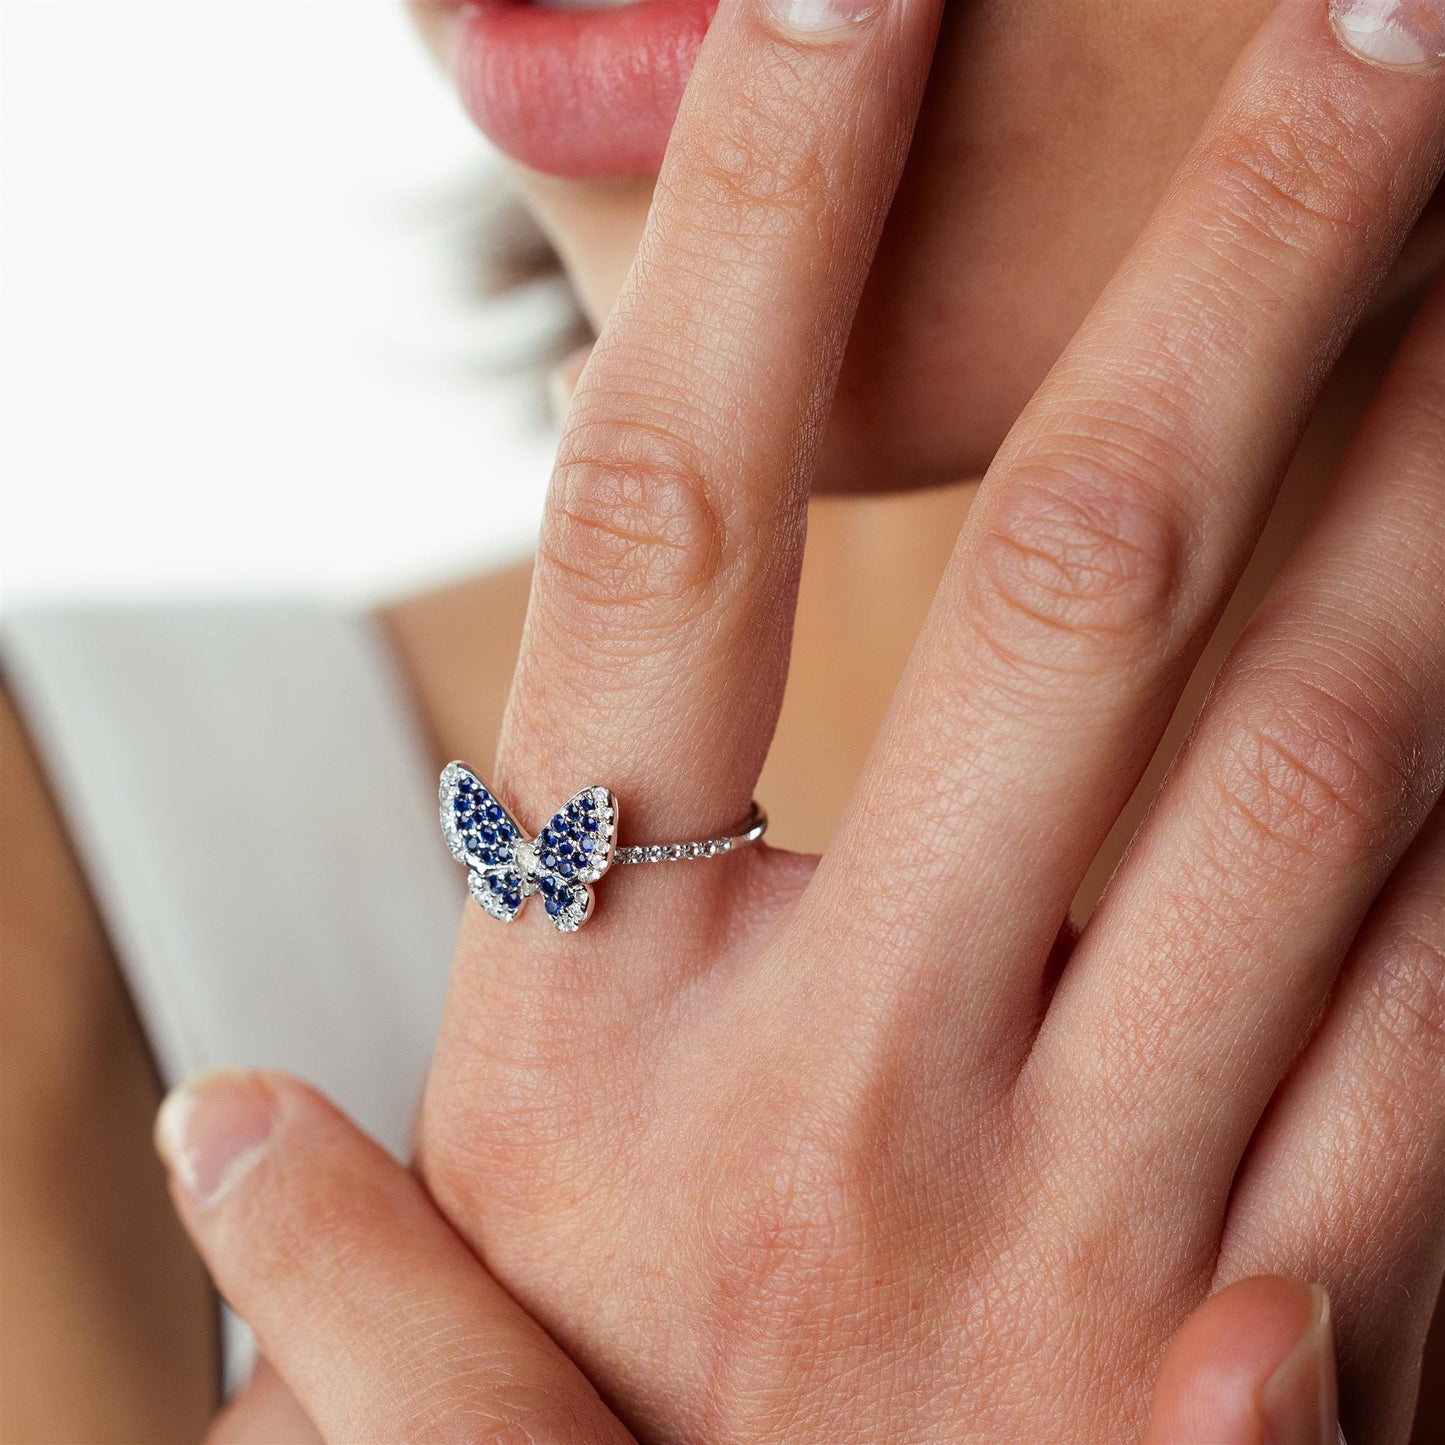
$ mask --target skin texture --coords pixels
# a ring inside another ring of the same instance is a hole
[[[1201,1299],[1257,1263],[1310,1257],[1341,1304],[1346,1426],[1358,1441],[1401,1437],[1440,1250],[1441,1142],[1438,961],[1442,954],[1442,715],[1440,451],[1445,292],[1424,308],[1346,462],[1338,489],[1237,647],[1136,847],[1071,953],[1053,938],[1112,811],[1168,709],[1245,551],[1246,518],[1267,505],[1300,401],[1445,158],[1437,93],[1356,68],[1303,5],[1286,8],[1245,60],[1151,231],[1019,425],[973,506],[896,700],[824,861],[751,851],[714,868],[610,880],[607,912],[573,941],[468,917],[422,1132],[422,1173],[447,1219],[646,1439],[1128,1439],[1146,1430],[1157,1362]],[[779,364],[802,339],[826,369],[836,295],[868,260],[826,246],[841,195],[868,209],[889,151],[863,117],[841,143],[830,111],[873,64],[906,91],[913,33],[804,61],[741,14],[711,54],[720,72],[761,77],[745,101],[701,85],[627,295],[584,375],[560,456],[496,778],[524,820],[579,766],[646,767],[636,786],[658,833],[686,826],[695,802],[752,790],[756,715],[709,706],[746,638],[757,709],[779,700],[784,667],[768,668],[776,567],[809,458],[739,479],[735,456],[678,402],[736,407],[739,436],[762,441],[812,409],[812,376]],[[782,106],[798,105],[817,193],[736,233],[709,226],[713,267],[690,250],[715,189],[709,144],[757,121],[770,134]],[[352,1409],[264,1288],[252,1313],[313,1415]],[[703,315],[736,316],[761,291],[771,329],[744,351],[726,330],[705,353],[687,344]],[[1324,1398],[1322,1351],[1232,1422],[1253,1427],[1270,1400]],[[1308,159],[1286,184],[1262,185],[1258,128]],[[1392,1082],[1393,1129],[1358,1091],[1366,1069]],[[435,1396],[437,1430],[464,1422],[467,1393]],[[374,1357],[385,1331],[360,1319],[354,1348]],[[198,1238],[226,1240],[193,1206],[180,1196]],[[765,83],[774,66],[790,76],[786,102]],[[1094,485],[1082,508],[1063,477]],[[1247,1357],[1279,1354],[1284,1330]]]
[[[950,457],[949,469],[957,463],[958,471],[964,470],[964,459],[971,454],[969,448],[980,449],[987,454],[991,449],[988,426],[978,424],[978,419],[969,410],[967,426],[960,425],[960,435],[950,438],[945,436],[941,442],[931,433],[927,417],[918,416],[919,426],[906,429],[908,438],[928,438],[927,448],[919,443],[920,453],[932,454],[937,442],[937,453]],[[1060,289],[1038,287],[1037,273],[1030,268],[1027,274],[1028,287],[1010,289],[1001,283],[1008,273],[1008,268],[1005,264],[988,278],[992,284],[987,286],[980,285],[981,298],[976,303],[979,308],[992,304],[1007,305],[1022,309],[1037,307],[1046,312],[1055,295],[1063,294]],[[595,227],[594,235],[601,234],[609,223],[615,225],[619,236],[624,235],[629,215],[635,220],[639,212],[636,207],[649,188],[632,186],[609,188],[604,202],[591,207],[589,224]],[[594,297],[593,306],[599,312],[605,310],[610,303],[609,285],[614,293],[620,282],[620,276],[631,253],[631,243],[625,246],[619,245],[613,248],[610,258],[602,257],[596,265],[596,279],[590,287]],[[991,335],[969,320],[982,314],[981,310],[961,310],[953,314],[956,322],[967,322],[967,325],[957,325],[947,330],[950,344],[957,347],[959,337]],[[1027,235],[1027,229],[1001,232],[992,243],[998,259],[1005,261],[1018,254],[1020,234]],[[891,368],[887,385],[880,393],[877,404],[881,411],[891,408],[906,407],[911,397],[919,393],[914,389],[898,387],[898,396],[892,396]],[[1000,103],[1008,100],[1001,87],[997,94],[975,88],[970,94],[980,96],[978,115],[996,115],[1000,113]],[[1136,135],[1132,137],[1134,143],[1125,147],[1123,154],[1115,154],[1110,158],[1115,172],[1122,176],[1127,174],[1127,168],[1141,152],[1140,137]],[[896,464],[900,472],[912,477],[924,477],[935,464],[927,462],[926,454],[923,461],[906,456]],[[1183,51],[1176,58],[1175,70],[1192,74],[1197,56],[1207,54],[1206,46],[1203,50]],[[1024,358],[1025,364],[1030,354],[1032,332],[1027,325],[1014,332],[1020,339],[1019,351],[1010,353],[1010,363],[1015,355]],[[1051,214],[1045,202],[1048,195],[1047,188],[1040,188],[1040,194],[1035,196],[1035,209],[1033,213],[1036,224],[1039,218],[1048,219]],[[860,371],[851,362],[845,370],[845,387],[867,392],[876,388],[876,375],[874,379],[874,388],[853,383],[848,378]],[[1048,31],[1049,16],[1041,14],[1033,17],[1029,32],[1034,35]],[[1074,233],[1076,239],[1087,239],[1087,216],[1081,213],[1072,213],[1078,224]],[[1155,35],[1156,49],[1141,52],[1146,61],[1157,56],[1167,50],[1163,35]],[[973,374],[980,384],[990,381],[993,372],[981,362],[975,364]],[[1056,316],[1051,323],[1053,330],[1049,333],[1061,336],[1069,330],[1068,318]],[[891,468],[895,465],[889,457],[879,458],[879,483],[887,480]],[[1365,1328],[1357,1331],[1359,1338],[1351,1349],[1352,1358],[1363,1358],[1361,1348],[1363,1341],[1371,1332]],[[572,249],[579,252],[583,249],[583,241],[578,239],[584,232],[572,227],[567,231]],[[555,196],[550,202],[538,201],[558,208],[564,204],[581,205],[581,199],[573,194],[569,203]],[[918,307],[918,324],[921,330],[926,330],[928,303]],[[958,411],[959,397],[950,390],[949,408],[944,410],[947,417]],[[1360,1208],[1361,1230],[1367,1235],[1370,1216],[1368,1207]],[[1079,9],[1066,7],[1058,12],[1062,18],[1079,20]],[[1095,170],[1092,174],[1096,187],[1090,194],[1085,186],[1078,188],[1093,200],[1098,194],[1099,171]],[[1321,1242],[1317,1247],[1316,1258],[1327,1255],[1327,1232],[1322,1231]],[[928,368],[920,367],[920,371],[932,375],[938,364],[938,357],[932,357]],[[1160,133],[1156,126],[1142,139],[1152,144],[1153,138]],[[969,223],[976,227],[978,218],[976,210],[969,210],[968,217]],[[1187,24],[1178,24],[1172,34],[1188,34]],[[1159,86],[1160,103],[1170,87],[1162,81]],[[1141,75],[1149,73],[1148,65],[1132,67],[1135,73]],[[866,427],[859,426],[859,446],[864,446]],[[1076,139],[1087,140],[1092,133],[1085,127]],[[1388,1330],[1378,1332],[1377,1338],[1388,1341],[1391,1335]],[[1040,356],[1035,356],[1032,364],[1035,371],[1041,371]],[[1030,382],[1018,381],[1017,386],[1025,392]],[[1161,178],[1168,166],[1157,161]],[[1042,227],[1041,234],[1053,235],[1052,227]],[[865,299],[865,326],[869,307],[874,303]],[[1042,359],[1051,359],[1046,347],[1042,347]],[[1110,15],[1123,15],[1124,9],[1109,10]],[[993,105],[985,107],[982,102],[985,97],[992,99]],[[1004,183],[995,179],[996,189],[1005,189]],[[1168,67],[1163,67],[1157,73],[1163,76],[1169,73]],[[556,224],[560,235],[562,231],[562,220],[556,220]],[[418,643],[417,654],[419,658],[425,649]],[[1383,1362],[1372,1367],[1378,1370],[1387,1368]],[[1056,169],[1055,180],[1059,179],[1058,170],[1067,171],[1067,166]],[[1406,1007],[1403,1016],[1408,1017],[1414,1010]],[[1099,268],[1101,276],[1109,268],[1102,264]],[[1175,21],[1188,20],[1185,16],[1175,15]],[[917,380],[923,386],[927,378],[921,375]],[[1388,1354],[1389,1346],[1380,1346],[1383,1354]],[[982,20],[977,21],[969,20],[968,25],[982,24]],[[982,45],[979,50],[980,55],[989,53]],[[1033,319],[1033,312],[1022,318],[1027,321]],[[985,134],[985,129],[981,127],[976,139]],[[885,240],[885,248],[894,244],[892,240]],[[1010,367],[1003,367],[1003,372],[1006,379]],[[636,230],[635,223],[631,239],[635,242]],[[1021,362],[1020,371],[1027,370],[1028,366]],[[1142,152],[1149,152],[1149,145],[1143,145]],[[1050,327],[1041,325],[1041,331],[1048,332]],[[895,415],[906,415],[906,411],[895,411]],[[1345,1157],[1349,1151],[1341,1149],[1341,1157]],[[857,455],[869,456],[867,449]],[[1322,1274],[1324,1269],[1316,1269],[1313,1273]],[[999,58],[1000,52],[994,51],[994,59]],[[1119,52],[1119,63],[1123,63],[1122,52]],[[913,184],[912,180],[905,182],[905,187]],[[997,174],[1001,177],[1004,173],[1001,168]],[[1389,1271],[1385,1271],[1381,1276],[1383,1280]],[[1056,185],[1054,195],[1060,194]],[[1382,1284],[1381,1288],[1389,1288],[1388,1284]],[[610,282],[606,280],[607,275],[613,278]],[[540,198],[540,189],[534,193]],[[978,14],[983,15],[987,11],[981,10]],[[985,68],[980,61],[980,71]],[[978,393],[977,387],[970,395]],[[879,451],[875,445],[872,452]],[[955,376],[955,385],[960,384]],[[875,474],[870,469],[870,478]],[[418,670],[423,670],[419,661]],[[485,752],[475,755],[486,756]],[[1021,274],[1024,268],[1018,267]]]
[[[320,1440],[544,1440],[556,1445],[615,1444],[633,1438],[564,1357],[483,1272],[411,1177],[303,1085],[276,1075],[223,1074],[202,1079],[167,1103],[158,1132],[158,1146],[172,1164],[176,1206],[230,1300],[253,1320],[306,1405],[308,1415],[268,1364],[215,1423],[209,1445],[313,1445]],[[1327,1296],[1295,1280],[1244,1280],[1210,1299],[1181,1327],[1162,1364],[1144,1445],[1335,1445],[1335,1382]]]
[[[1336,1402],[1328,1297],[1297,1282],[1272,1277],[1241,1280],[1203,1303],[1175,1335],[1161,1367],[1144,1445],[1186,1445],[1211,1441],[1231,1445],[1331,1445]]]
[[[1377,986],[1338,994],[1346,1029],[1372,1029],[1397,969],[1428,999],[1435,937],[1394,891],[1359,925],[1438,797],[1441,766],[1438,517],[1440,301],[1432,302],[1322,519],[1245,638],[1127,866],[1057,980],[1055,936],[1089,861],[1129,792],[1246,556],[1319,381],[1438,178],[1444,134],[1434,84],[1368,71],[1336,49],[1317,6],[1288,4],[1248,56],[1146,235],[994,462],[834,846],[821,865],[762,852],[672,878],[615,880],[606,914],[575,942],[468,921],[423,1131],[423,1168],[449,1219],[642,1433],[666,1438],[1045,1437],[1134,1433],[1162,1346],[1201,1297],[1248,1261],[1284,1261],[1342,1233],[1377,1177],[1410,1221],[1437,1217],[1439,1090],[1406,1089],[1421,1110],[1378,1168],[1330,1140],[1353,1080],[1327,1046],[1295,1070],[1338,974]],[[495,781],[523,819],[596,770],[631,800],[639,836],[704,832],[736,814],[754,785],[781,690],[791,568],[830,362],[840,357],[860,255],[837,248],[836,196],[874,216],[890,123],[856,98],[905,92],[913,53],[903,36],[891,75],[838,48],[827,60],[769,48],[740,12],[711,62],[750,85],[695,89],[632,277],[582,381],[562,449]],[[1438,1275],[1376,1195],[1377,1263],[1323,1260],[1359,1340],[1393,1338],[1397,1363],[1419,1348],[1430,1293],[1398,1313],[1400,1293]],[[1414,1381],[1345,1344],[1347,1421],[1363,1440],[1401,1435]],[[1254,1181],[1297,1147],[1352,1160],[1352,1175],[1302,1196],[1300,1170],[1274,1175],[1270,1211],[1253,1206]],[[1438,1077],[1433,1009],[1417,1007],[1387,1066],[1400,1077]],[[795,145],[782,186],[742,186],[727,158],[784,132]],[[1402,876],[1433,878],[1439,859],[1426,831]]]
[[[934,484],[979,475],[1134,240],[1207,113],[1230,66],[1272,7],[1269,0],[1021,0],[971,0],[945,7],[937,60],[912,154],[859,310],[815,484],[822,490],[865,490]],[[594,327],[610,314],[636,251],[651,197],[652,181],[573,182],[514,168],[513,179],[559,250]],[[1437,205],[1399,265],[1389,297],[1417,288],[1445,254],[1445,207]],[[444,69],[455,64],[444,11],[432,0],[410,0]]]

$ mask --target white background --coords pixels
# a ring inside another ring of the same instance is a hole
[[[489,565],[530,546],[552,444],[536,369],[517,361],[559,308],[555,293],[482,304],[466,286],[466,202],[493,168],[481,142],[411,32],[399,0],[0,0],[0,247],[4,251],[0,301],[0,465],[3,469],[3,579],[5,602],[300,590],[361,602]]]

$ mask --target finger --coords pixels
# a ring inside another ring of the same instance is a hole
[[[592,345],[588,344],[572,350],[548,375],[549,399],[554,418],[559,426],[564,424],[583,371],[591,355]]]
[[[1144,767],[1262,523],[1321,380],[1445,163],[1445,108],[1439,76],[1381,70],[1346,52],[1329,30],[1323,0],[1285,0],[1242,59],[1146,233],[1008,440],[983,486],[886,726],[799,924],[834,938],[852,911],[869,972],[837,981],[847,997],[934,969],[966,997],[975,1050],[998,1050],[999,1075],[1010,1079],[1040,1013],[1043,960],[1079,883]],[[891,914],[911,920],[891,955],[874,939],[870,910],[856,908],[860,877]],[[837,977],[833,954],[819,965]]]
[[[642,842],[710,837],[745,817],[780,705],[813,462],[852,316],[902,166],[926,75],[942,0],[722,0],[675,128],[636,265],[576,389],[547,502],[528,621],[494,781],[525,824],[543,819],[584,784],[606,784],[623,800],[625,833]],[[675,892],[713,871],[695,868],[667,880]]]
[[[322,1445],[322,1437],[297,1400],[273,1368],[262,1358],[249,1382],[220,1412],[206,1436],[206,1445]]]
[[[1070,962],[1024,1078],[1075,1123],[1061,1144],[1060,1168],[1077,1150],[1120,1149],[1120,1157],[1157,1159],[1148,1183],[1175,1224],[1178,1198],[1190,1198],[1202,1213],[1221,1219],[1237,1166],[1265,1109],[1309,1034],[1369,906],[1428,815],[1445,781],[1445,286],[1444,282],[1424,306],[1342,468],[1335,494],[1226,664],[1188,745]]]
[[[1352,951],[1321,1029],[1278,1094],[1235,1185],[1219,1262],[1224,1278],[1263,1268],[1301,1270],[1324,1283],[1338,1303],[1344,1412],[1351,1436],[1363,1440],[1407,1438],[1418,1380],[1420,1355],[1445,1266],[1445,809],[1438,809],[1376,906]]]
[[[157,1121],[157,1146],[168,1165],[177,1210],[227,1300],[255,1330],[262,1348],[325,1439],[350,1444],[516,1437],[575,1442],[620,1442],[628,1437],[574,1366],[486,1272],[449,1228],[412,1177],[325,1101],[300,1084],[278,1075],[216,1074],[199,1079],[168,1098]]]
[[[1160,1368],[1145,1445],[1338,1445],[1334,1356],[1329,1297],[1318,1287],[1278,1276],[1242,1280],[1205,1301],[1185,1322],[1173,1340]]]

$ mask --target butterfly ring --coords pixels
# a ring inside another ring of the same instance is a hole
[[[576,932],[591,916],[594,900],[592,886],[612,867],[718,857],[761,840],[767,828],[767,815],[755,802],[748,818],[736,831],[719,837],[689,842],[617,847],[618,802],[607,787],[591,786],[574,795],[532,839],[526,835],[484,782],[459,761],[444,769],[439,785],[440,823],[452,856],[467,868],[470,894],[483,909],[502,922],[511,923],[534,894],[543,897],[546,913],[560,932]]]

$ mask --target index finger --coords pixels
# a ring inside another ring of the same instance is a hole
[[[633,840],[713,835],[745,815],[781,703],[811,472],[851,320],[907,150],[930,59],[942,0],[722,0],[679,117],[637,262],[579,384],[549,492],[520,664],[503,734],[496,789],[525,821],[540,820],[583,785],[606,784],[624,800]]]

